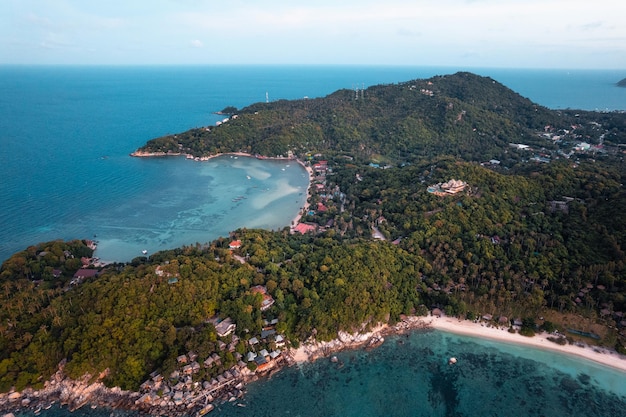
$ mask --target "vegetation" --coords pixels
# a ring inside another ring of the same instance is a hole
[[[243,151],[268,155],[295,153],[315,164],[318,152],[332,170],[318,180],[324,185],[311,196],[312,207],[322,202],[327,210],[316,210],[302,219],[324,226],[319,234],[290,234],[288,228],[280,231],[237,230],[227,239],[171,250],[103,268],[97,276],[72,286],[73,274],[92,253],[85,242],[51,242],[34,246],[9,258],[0,270],[0,390],[41,385],[65,358],[69,376],[96,375],[108,368],[107,384],[134,389],[154,370],[173,370],[178,355],[192,351],[204,356],[217,351],[224,366],[234,363],[233,353],[216,348],[221,341],[209,319],[215,315],[233,318],[240,341],[236,352],[245,353],[247,340],[260,332],[265,319],[278,319],[278,328],[294,345],[312,336],[328,341],[340,330],[352,331],[380,322],[395,322],[404,314],[424,314],[436,306],[448,314],[472,318],[488,314],[522,320],[521,333],[531,336],[537,329],[567,331],[567,326],[600,335],[600,343],[625,351],[623,314],[626,310],[626,269],[625,168],[619,146],[626,143],[626,114],[552,111],[529,102],[490,79],[461,73],[450,76],[366,89],[357,99],[353,91],[339,91],[323,99],[254,104],[220,126],[151,140],[144,151],[184,151],[199,156],[217,152]],[[463,192],[443,197],[427,192],[428,185],[460,178],[469,185]],[[262,284],[276,302],[267,311],[260,311],[262,296],[250,289]],[[594,150],[581,152],[570,149],[581,140],[595,146]],[[241,247],[231,253],[230,239],[241,240]],[[387,240],[372,240],[374,226]],[[509,143],[530,145],[532,150],[514,149]],[[533,162],[534,155],[550,162]]]

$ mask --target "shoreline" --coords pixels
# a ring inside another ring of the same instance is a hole
[[[295,158],[298,164],[304,168],[307,173],[308,177],[308,182],[306,192],[306,198],[303,207],[299,210],[297,214],[294,218],[289,226],[292,231],[294,227],[298,225],[299,222],[304,215],[308,210],[310,206],[310,202],[309,201],[311,197],[311,187],[312,179],[314,175],[311,167],[306,165],[306,163],[298,158]]]
[[[314,175],[312,168],[299,158],[297,157],[272,157],[259,155],[255,155],[244,152],[231,152],[219,153],[212,155],[201,157],[195,157],[191,154],[166,152],[145,152],[137,150],[129,155],[132,157],[144,158],[157,157],[183,156],[187,159],[197,161],[208,161],[217,157],[231,155],[231,156],[255,158],[261,160],[284,160],[295,161],[304,168],[308,175],[308,183],[306,191],[306,198],[304,204],[300,209],[296,215],[288,225],[291,231],[297,225],[308,210],[310,206],[311,190],[311,185]]]
[[[267,378],[285,368],[297,364],[310,363],[323,358],[330,358],[331,362],[336,359],[332,354],[347,350],[373,349],[384,343],[385,337],[399,335],[418,330],[435,330],[478,339],[492,340],[507,344],[554,352],[574,358],[580,358],[626,374],[626,357],[608,348],[595,347],[580,343],[560,345],[547,339],[550,334],[538,333],[531,338],[515,333],[509,333],[507,327],[499,327],[489,323],[464,320],[453,317],[430,316],[407,316],[395,324],[379,324],[370,329],[365,326],[355,333],[339,332],[336,339],[326,342],[321,342],[311,339],[304,342],[297,348],[291,348],[284,352],[284,359],[266,372],[241,375],[234,383],[241,383],[237,386],[243,397],[247,383]],[[132,411],[147,412],[153,415],[163,415],[182,416],[194,412],[198,406],[195,401],[175,407],[153,404],[149,405],[141,402],[141,391],[122,391],[119,387],[107,388],[100,382],[88,383],[88,377],[75,381],[63,377],[61,369],[46,383],[46,387],[38,391],[27,389],[19,393],[13,391],[0,394],[0,411],[4,413],[40,409],[56,402],[60,405],[67,405],[72,411],[87,405]],[[224,398],[214,400],[227,402],[232,393],[228,393]]]
[[[380,325],[366,333],[357,333],[350,335],[341,332],[337,339],[327,342],[305,342],[297,349],[291,349],[291,356],[298,363],[311,362],[341,350],[367,348],[370,344],[381,343],[378,339],[388,336],[401,334],[419,329],[431,329],[474,338],[490,340],[518,346],[527,346],[535,349],[551,351],[572,357],[578,357],[614,370],[626,373],[626,355],[621,355],[614,350],[603,347],[596,347],[581,343],[561,345],[547,339],[552,335],[543,332],[527,337],[516,333],[509,333],[507,328],[488,325],[483,322],[474,322],[453,317],[417,316],[411,316],[394,325]]]
[[[428,316],[430,328],[455,334],[481,339],[486,339],[519,346],[527,346],[535,349],[546,350],[574,357],[582,358],[594,363],[626,373],[626,356],[621,355],[614,350],[602,347],[596,347],[581,343],[560,345],[548,339],[551,335],[541,332],[529,338],[518,333],[509,333],[508,328],[490,327],[481,322],[476,322],[450,317],[436,317]]]

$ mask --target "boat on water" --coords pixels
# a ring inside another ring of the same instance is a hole
[[[205,415],[212,411],[214,408],[213,404],[208,404],[198,411],[196,414],[197,417],[200,417]]]
[[[457,358],[455,357],[451,357],[448,362],[451,366],[452,365],[457,363]]]
[[[142,249],[142,254],[146,255],[148,252],[148,251],[144,249],[143,251]]]

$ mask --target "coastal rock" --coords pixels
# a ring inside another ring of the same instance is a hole
[[[625,78],[621,80],[617,83],[617,86],[622,87],[626,87],[626,78]]]

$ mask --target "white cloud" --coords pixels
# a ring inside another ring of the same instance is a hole
[[[201,40],[195,39],[190,42],[192,47],[198,48],[202,48],[204,46]]]

